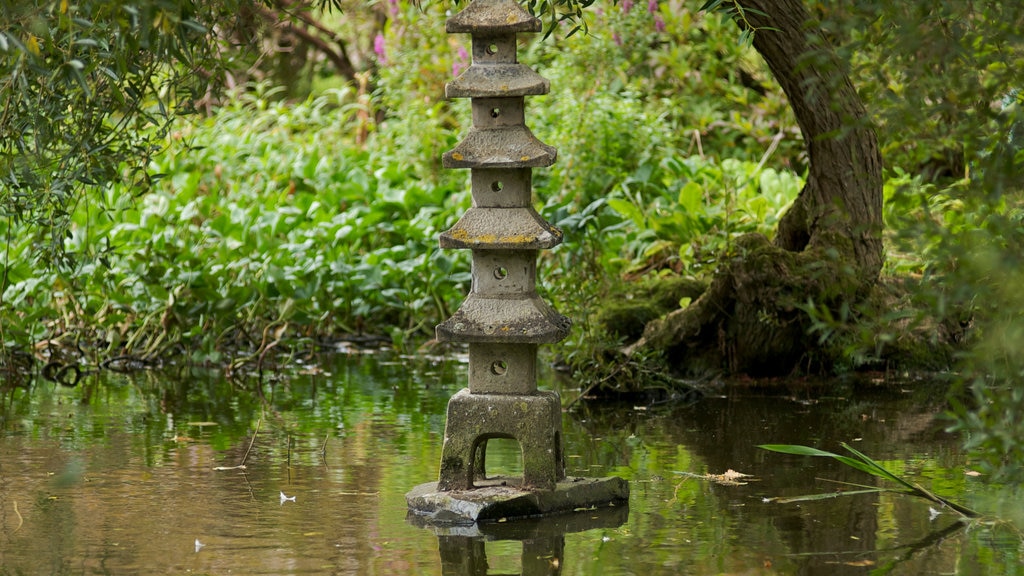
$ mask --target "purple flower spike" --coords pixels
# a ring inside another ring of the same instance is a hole
[[[386,49],[386,41],[382,33],[378,33],[374,40],[374,51],[377,56],[378,60],[381,64],[387,64]]]
[[[649,0],[648,5],[648,12],[650,13],[654,13],[658,11],[658,0]]]

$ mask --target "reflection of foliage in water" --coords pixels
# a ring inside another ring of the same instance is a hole
[[[0,525],[16,526],[10,500],[16,500],[27,522],[18,533],[77,559],[82,552],[73,543],[88,544],[99,535],[82,527],[150,526],[138,518],[144,513],[164,521],[163,554],[152,560],[162,567],[168,542],[181,542],[190,551],[197,535],[205,546],[196,561],[214,557],[242,541],[247,553],[233,562],[279,561],[285,556],[336,568],[337,573],[438,574],[437,541],[432,534],[406,525],[404,493],[416,484],[436,479],[446,400],[466,381],[465,365],[422,358],[324,356],[265,379],[224,380],[214,372],[183,372],[177,377],[142,372],[129,378],[89,376],[76,390],[46,384],[5,394],[0,452],[19,442],[19,454],[5,461],[0,481]],[[820,476],[858,481],[841,466],[767,462],[753,445],[762,442],[800,442],[811,436],[823,447],[860,437],[858,449],[884,457],[883,465],[936,491],[968,500],[975,509],[1018,509],[1020,500],[989,492],[963,474],[964,457],[954,436],[943,433],[925,387],[915,385],[915,394],[856,394],[845,388],[843,398],[813,400],[734,391],[729,398],[711,397],[691,405],[576,405],[564,424],[570,475],[617,475],[630,479],[633,497],[626,525],[567,536],[562,574],[688,573],[705,574],[762,570],[767,560],[778,573],[830,569],[825,559],[886,561],[932,530],[926,507],[907,499],[849,498],[847,504],[809,503],[800,508],[762,502],[765,497],[806,493]],[[958,563],[999,575],[1018,558],[1009,529],[983,526],[941,541],[899,565],[910,573],[935,573]],[[740,486],[723,486],[675,473],[719,474],[731,467],[759,479]],[[261,417],[263,422],[244,471],[212,471],[213,466],[238,464]],[[108,566],[123,561],[133,539],[121,529],[119,549],[106,549]],[[0,530],[6,568],[13,548],[46,556],[47,550],[6,546],[9,534]],[[67,473],[67,485],[57,490],[45,472]],[[184,523],[165,510],[188,513]],[[58,457],[39,458],[38,453],[52,449]],[[280,503],[280,491],[298,500]],[[62,534],[63,548],[48,540]],[[514,555],[514,545],[494,551]],[[319,453],[328,435],[326,459]]]

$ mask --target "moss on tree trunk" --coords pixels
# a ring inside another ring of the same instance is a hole
[[[668,362],[685,373],[724,371],[761,376],[787,374],[815,354],[816,339],[808,336],[808,318],[797,306],[809,302],[834,308],[862,300],[877,281],[883,263],[881,206],[882,202],[881,157],[877,139],[866,117],[865,110],[840,61],[811,20],[802,0],[743,0],[744,17],[737,17],[740,26],[755,28],[754,47],[763,56],[790,101],[807,146],[810,164],[807,181],[799,196],[781,220],[773,242],[758,234],[741,237],[732,253],[723,255],[723,265],[705,293],[695,302],[647,325],[642,338],[629,351],[642,347],[667,351]]]

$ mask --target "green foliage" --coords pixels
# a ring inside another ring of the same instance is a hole
[[[83,349],[99,358],[125,353],[157,358],[176,348],[199,360],[217,360],[224,351],[265,349],[279,340],[318,339],[360,331],[393,332],[397,341],[406,333],[425,333],[449,314],[464,288],[469,269],[464,254],[436,250],[436,235],[455,219],[460,206],[445,201],[461,194],[449,184],[422,181],[398,156],[377,155],[353,145],[355,126],[344,118],[358,113],[350,92],[341,91],[289,106],[261,93],[241,96],[210,120],[178,131],[168,152],[153,157],[152,171],[166,174],[153,192],[134,203],[128,188],[115,184],[87,198],[74,216],[74,228],[65,248],[80,265],[64,273],[40,271],[25,257],[31,245],[24,241],[10,247],[10,286],[5,295],[6,304],[19,311],[4,318],[6,346],[15,347],[48,336],[52,345]]]
[[[465,172],[440,170],[438,159],[469,127],[469,102],[443,100],[443,84],[468,64],[468,38],[442,32],[449,2],[391,2],[356,11],[348,1],[338,23],[359,73],[349,83],[316,75],[311,85],[342,86],[304,102],[287,102],[283,91],[258,83],[197,124],[171,123],[172,113],[206,95],[209,77],[228,61],[253,63],[216,42],[208,31],[241,15],[241,2],[82,2],[0,3],[7,26],[0,34],[0,192],[3,276],[0,286],[0,341],[11,352],[108,358],[124,353],[155,357],[183,352],[195,359],[217,361],[227,354],[256,353],[349,332],[387,333],[400,345],[422,338],[457,305],[468,284],[468,253],[436,250],[436,234],[451,225],[469,202]],[[575,363],[581,387],[603,379],[612,363],[603,351],[624,341],[600,330],[597,310],[638,277],[707,276],[745,232],[769,235],[800,188],[807,158],[784,97],[734,21],[744,19],[738,2],[707,3],[708,13],[676,1],[595,5],[585,0],[525,3],[544,19],[549,38],[523,39],[520,59],[551,80],[552,93],[527,102],[527,122],[538,137],[560,150],[556,166],[534,173],[538,210],[566,233],[566,243],[542,254],[541,291],[579,326],[558,352]],[[1021,317],[1021,193],[1024,135],[1019,79],[1023,9],[1015,3],[818,3],[809,6],[831,43],[841,51],[881,137],[887,168],[885,203],[889,275],[910,277],[909,291],[859,307],[805,303],[820,340],[851,368],[876,365],[907,336],[929,333],[962,344],[963,392],[956,425],[993,470],[1024,470],[1012,439],[1020,437]],[[69,257],[58,271],[39,258],[39,240]],[[637,367],[629,377],[645,379],[650,373]]]
[[[737,235],[754,230],[770,235],[784,207],[794,198],[803,181],[786,168],[803,167],[802,146],[790,111],[766,68],[750,47],[735,43],[736,27],[726,16],[700,13],[692,6],[668,2],[636,4],[625,2],[589,13],[590,35],[554,35],[544,42],[530,44],[521,58],[551,80],[551,94],[527,100],[527,122],[540,139],[559,148],[559,161],[548,170],[535,172],[534,180],[544,216],[565,231],[566,243],[543,256],[542,278],[558,308],[573,318],[577,327],[559,352],[571,363],[582,388],[606,377],[616,364],[603,352],[622,343],[618,337],[603,332],[599,319],[603,303],[630,293],[625,283],[646,274],[702,274],[713,271],[715,251],[728,248]]]
[[[1024,476],[1024,456],[1013,439],[1020,438],[1023,409],[1019,382],[1024,370],[1018,351],[1024,340],[1019,328],[1024,318],[1024,302],[1020,290],[1024,235],[1021,224],[1024,207],[1024,190],[1018,177],[1024,170],[1024,147],[1015,134],[1024,123],[1018,96],[1001,100],[997,114],[985,129],[992,135],[973,135],[971,142],[986,142],[985,148],[968,154],[970,175],[946,184],[926,183],[921,177],[903,180],[893,191],[893,199],[906,209],[891,216],[899,224],[892,243],[900,254],[920,254],[921,291],[917,295],[923,315],[961,328],[955,335],[963,346],[958,365],[960,373],[955,389],[953,429],[963,433],[976,458],[984,463],[995,478],[1018,480]]]
[[[216,45],[206,40],[213,24],[226,20],[239,3],[163,2],[152,1],[124,2],[93,1],[25,2],[3,0],[0,10],[6,28],[0,33],[0,165],[0,218],[33,225],[39,241],[52,255],[60,254],[70,215],[84,187],[119,181],[133,187],[145,184],[150,176],[145,170],[147,159],[154,153],[174,111],[206,94],[209,75],[195,73],[213,58]]]

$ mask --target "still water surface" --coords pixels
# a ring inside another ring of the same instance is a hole
[[[337,355],[271,380],[241,379],[230,383],[218,375],[193,372],[91,375],[72,390],[41,382],[31,389],[4,390],[0,415],[0,575],[31,574],[518,574],[866,574],[1024,574],[1024,502],[1011,489],[994,487],[971,475],[957,439],[943,431],[941,392],[924,382],[908,382],[899,390],[807,392],[765,392],[737,387],[690,405],[577,406],[564,417],[569,474],[581,476],[619,475],[631,481],[630,507],[523,524],[505,524],[439,534],[408,521],[404,493],[415,485],[436,479],[447,399],[465,383],[465,365],[459,361]],[[876,485],[874,480],[824,459],[788,456],[756,449],[762,443],[804,444],[838,452],[845,441],[923,486],[981,511],[986,518],[966,524],[923,500],[892,494],[875,494],[790,503],[771,499],[850,489],[835,482]],[[515,446],[496,442],[488,451],[489,465],[499,472],[518,472]],[[739,484],[720,483],[709,477],[732,470],[750,475]]]

